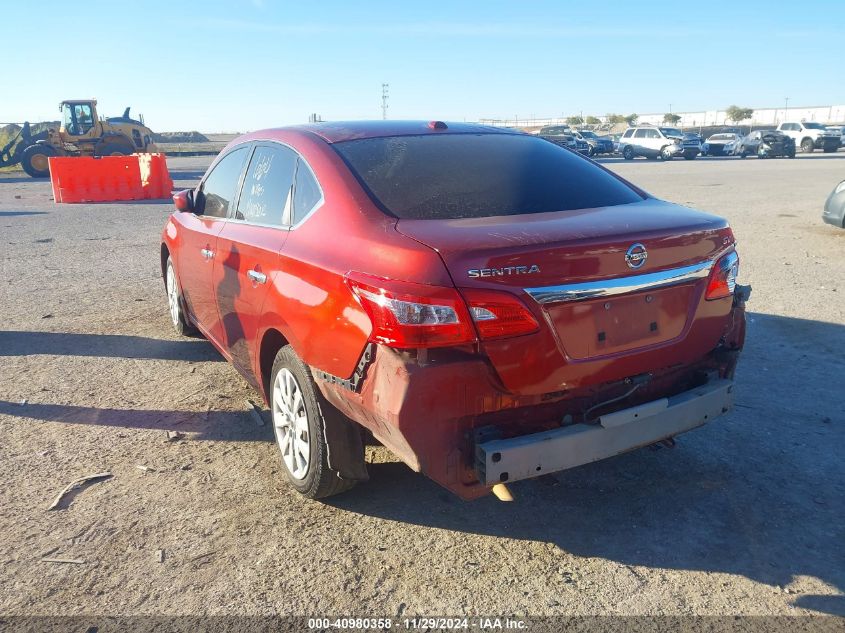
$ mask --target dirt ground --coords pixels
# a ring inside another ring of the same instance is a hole
[[[159,269],[159,234],[171,206],[167,202],[54,206],[48,184],[17,173],[0,176],[0,614],[334,615],[775,614],[845,614],[845,404],[845,232],[821,223],[823,200],[845,175],[845,152],[786,160],[605,161],[610,167],[657,196],[728,216],[739,240],[742,283],[752,284],[747,346],[738,371],[738,405],[731,414],[680,438],[676,449],[643,450],[561,474],[513,484],[514,504],[487,498],[466,504],[377,449],[369,449],[371,482],[324,503],[302,499],[284,484],[270,427],[258,425],[244,402],[258,397],[207,342],[176,337],[170,324]],[[53,512],[46,509],[66,483],[105,470],[113,477],[86,487]],[[204,171],[208,158],[171,160],[177,187],[193,186]],[[171,442],[168,430],[185,435]]]

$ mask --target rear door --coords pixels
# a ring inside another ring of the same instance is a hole
[[[185,229],[181,235],[181,245],[177,252],[177,270],[188,308],[202,331],[215,342],[220,343],[220,325],[212,278],[214,263],[217,256],[217,238],[224,225],[235,198],[248,152],[247,146],[242,146],[234,149],[218,160],[195,191],[195,213],[179,215]]]
[[[256,334],[265,298],[279,269],[280,258],[279,253],[287,238],[292,215],[293,187],[298,156],[290,147],[271,142],[257,143],[250,158],[236,206],[218,237],[218,254],[214,266],[214,282],[221,323],[221,342],[235,364],[245,375],[252,376],[255,358]]]

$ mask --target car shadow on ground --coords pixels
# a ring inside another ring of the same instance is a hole
[[[628,565],[740,575],[780,590],[801,576],[814,576],[842,593],[845,588],[845,471],[841,457],[845,450],[845,413],[834,403],[838,393],[823,377],[845,366],[845,325],[751,313],[749,317],[749,338],[738,372],[737,408],[728,416],[678,438],[676,449],[643,449],[558,474],[512,484],[515,502],[503,503],[490,496],[466,503],[398,462],[369,464],[370,482],[326,502],[346,511],[400,522],[467,533],[554,543],[562,550],[586,558],[597,557]],[[845,596],[799,594],[789,599],[794,606],[845,616]]]
[[[178,360],[193,362],[222,361],[223,359],[217,350],[203,338],[192,339],[169,340],[130,335],[118,335],[32,331],[18,331],[0,330],[0,357],[5,356],[54,355],[105,357],[135,359]]]
[[[262,442],[274,440],[266,416],[264,426],[258,426],[249,411],[201,411],[179,410],[120,409],[37,403],[19,403],[0,400],[0,416],[31,419],[41,422],[59,422],[69,424],[103,426],[129,429],[175,431],[191,433],[191,440],[218,441],[250,441]]]
[[[325,503],[351,513],[464,533],[552,543],[563,551],[585,558],[601,558],[625,565],[739,575],[775,587],[786,587],[799,576],[812,576],[841,592],[845,585],[845,483],[843,416],[822,417],[812,402],[804,403],[799,394],[814,394],[818,400],[830,399],[830,391],[821,396],[820,380],[844,364],[845,325],[751,313],[749,317],[749,338],[739,370],[737,408],[728,416],[680,438],[676,449],[644,449],[561,473],[511,485],[516,501],[504,504],[489,496],[467,503],[398,462],[369,464],[370,482]],[[204,440],[273,441],[266,411],[262,427],[246,412],[139,410],[0,401],[0,415],[42,421],[135,428],[187,431]],[[177,359],[184,360],[197,349],[197,360],[218,359],[217,352],[202,341],[162,341],[140,337],[83,335],[36,332],[1,332],[0,354],[14,355],[34,353]],[[800,594],[789,598],[795,606],[845,616],[845,596]]]

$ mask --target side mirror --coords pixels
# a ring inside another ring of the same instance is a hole
[[[193,212],[194,205],[193,196],[193,190],[182,190],[173,195],[173,200],[176,210],[180,212]]]

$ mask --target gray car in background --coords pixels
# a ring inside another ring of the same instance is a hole
[[[843,180],[833,190],[827,200],[822,218],[827,223],[840,228],[845,228],[845,180]]]

